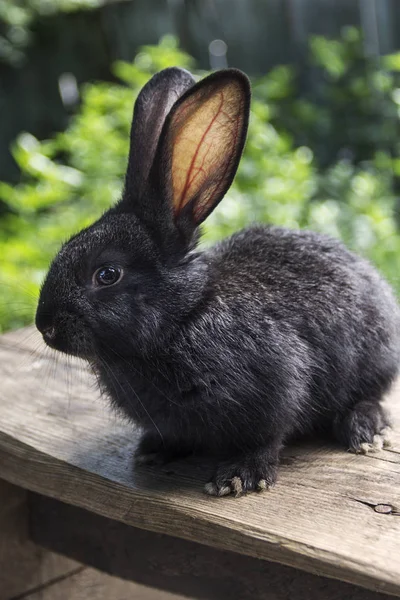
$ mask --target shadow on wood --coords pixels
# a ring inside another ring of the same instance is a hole
[[[0,600],[8,600],[22,595],[49,582],[65,577],[77,572],[81,566],[76,562],[45,550],[31,541],[28,535],[28,518],[27,491],[0,480]]]

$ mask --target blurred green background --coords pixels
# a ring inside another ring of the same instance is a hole
[[[395,50],[400,39],[400,6],[391,0],[182,0],[100,2],[95,0],[0,0],[0,332],[32,322],[40,283],[61,242],[91,222],[118,199],[126,165],[130,124],[134,98],[152,74],[172,64],[188,68],[200,77],[210,69],[236,65],[252,77],[253,97],[250,129],[245,153],[232,189],[204,226],[204,243],[209,244],[254,221],[318,230],[343,239],[349,247],[372,260],[400,293],[400,54]]]

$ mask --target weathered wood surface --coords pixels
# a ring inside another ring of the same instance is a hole
[[[398,392],[392,395],[390,402],[397,425],[392,448],[376,455],[356,456],[338,449],[316,444],[287,448],[278,484],[274,490],[262,495],[252,495],[239,499],[212,499],[202,494],[202,487],[213,466],[194,461],[183,461],[163,468],[133,467],[132,454],[137,442],[137,433],[132,426],[110,415],[104,400],[99,400],[95,386],[77,363],[59,358],[57,362],[35,334],[26,329],[0,338],[0,477],[18,485],[139,528],[173,535],[219,548],[278,562],[317,574],[332,577],[372,589],[400,596],[400,400]],[[388,513],[377,512],[381,504],[389,506]]]
[[[75,561],[46,550],[42,547],[33,543],[30,539],[28,529],[28,520],[27,491],[0,479],[0,600],[9,600],[16,597],[20,597],[32,590],[41,588],[50,582],[57,581],[78,571],[81,565]]]
[[[213,548],[172,536],[142,530],[35,493],[30,493],[29,498],[31,534],[34,541],[48,549],[60,552],[85,564],[94,566],[104,572],[153,588],[156,600],[156,588],[178,593],[194,600],[221,600],[230,598],[236,600],[390,600],[391,596],[332,579],[315,575],[290,567],[224,550]]]

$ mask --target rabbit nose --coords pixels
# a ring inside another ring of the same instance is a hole
[[[56,330],[54,326],[48,326],[42,330],[42,334],[45,341],[47,342],[51,342],[55,338],[56,334]]]

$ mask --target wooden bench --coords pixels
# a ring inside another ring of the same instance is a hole
[[[81,362],[56,356],[45,347],[33,329],[26,329],[0,337],[0,478],[23,492],[29,514],[29,545],[65,555],[70,570],[83,563],[130,581],[196,598],[271,600],[382,600],[390,595],[400,596],[400,390],[388,399],[396,423],[392,447],[369,455],[354,455],[321,443],[306,443],[285,449],[278,485],[270,492],[239,498],[208,498],[201,490],[213,466],[192,459],[158,467],[134,466],[132,458],[138,435],[133,426],[113,415]],[[7,599],[5,583],[12,573],[7,566],[7,548],[0,544],[0,598]]]

